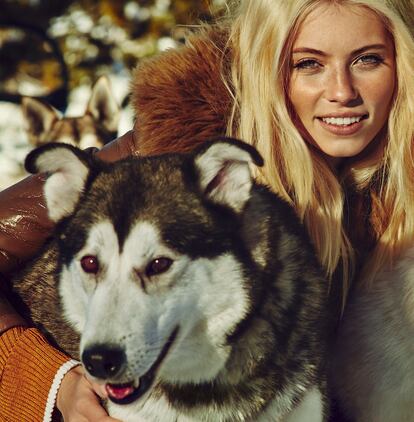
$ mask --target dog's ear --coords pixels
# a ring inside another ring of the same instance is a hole
[[[33,173],[47,173],[47,178],[44,187],[44,194],[49,216],[52,221],[56,222],[72,213],[84,188],[87,178],[90,173],[89,156],[86,152],[67,144],[57,143],[51,143],[40,147],[30,152],[25,161],[25,167],[28,172]]]
[[[198,182],[201,189],[208,198],[215,202],[229,206],[236,211],[240,211],[250,196],[250,192],[253,182],[250,165],[262,166],[264,161],[255,148],[250,145],[236,139],[224,137],[208,142],[195,151],[194,164],[199,176]]]
[[[93,87],[90,99],[87,106],[87,113],[91,114],[95,120],[101,124],[107,131],[116,133],[118,130],[118,126],[120,118],[120,109],[114,96],[108,77],[102,75],[95,83]]]
[[[46,137],[52,126],[55,122],[61,118],[60,113],[53,107],[44,101],[30,97],[22,97],[22,110],[24,118],[26,122],[26,129],[30,143],[35,146],[39,146],[46,141]]]

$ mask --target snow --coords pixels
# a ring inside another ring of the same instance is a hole
[[[24,121],[20,106],[10,103],[4,102],[0,102],[0,190],[3,189],[25,177],[25,172],[23,168],[24,158],[31,149],[27,139],[24,125]]]

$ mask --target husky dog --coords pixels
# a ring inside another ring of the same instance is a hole
[[[370,288],[359,288],[353,295],[345,312],[338,337],[332,374],[333,383],[340,405],[355,422],[408,422],[414,419],[414,245],[404,253],[392,269],[380,272]]]
[[[84,149],[88,147],[101,147],[116,137],[120,115],[120,109],[115,99],[111,89],[109,79],[105,76],[101,76],[96,82],[92,88],[92,92],[85,112],[83,116],[75,117],[62,117],[56,109],[44,101],[30,97],[22,97],[22,104],[23,115],[26,121],[28,138],[31,145],[36,147],[49,142],[64,142]]]
[[[123,421],[132,422],[141,418],[147,421],[262,421],[323,422],[327,416],[326,379],[327,319],[327,284],[305,230],[290,206],[264,186],[257,184],[251,176],[251,165],[262,165],[262,159],[254,148],[237,140],[221,138],[206,143],[187,154],[168,154],[150,157],[133,157],[114,163],[106,163],[70,145],[56,144],[43,146],[29,154],[25,164],[30,172],[48,172],[44,192],[50,218],[57,223],[55,235],[42,253],[14,282],[14,287],[30,314],[61,348],[80,358],[89,375],[106,386],[109,413]]]

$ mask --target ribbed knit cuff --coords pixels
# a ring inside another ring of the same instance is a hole
[[[5,332],[0,338],[0,419],[9,422],[16,422],[29,421],[33,422],[42,421],[45,413],[45,409],[50,389],[57,372],[62,365],[71,358],[52,347],[38,330],[31,328],[15,327]]]

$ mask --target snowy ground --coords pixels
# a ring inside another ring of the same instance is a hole
[[[26,136],[24,120],[22,114],[20,106],[10,103],[4,102],[0,102],[0,191],[15,183],[27,175],[23,167],[24,158],[31,149]],[[66,116],[79,116],[84,113],[90,94],[90,86],[82,86],[71,91]],[[119,104],[128,93],[129,84],[127,76],[118,76],[110,75],[111,85],[116,99]],[[132,128],[132,111],[129,106],[122,110],[120,123],[118,129],[118,133],[121,134]]]
[[[0,102],[0,191],[19,180],[24,176],[22,165],[25,156],[30,150],[26,137],[23,125],[23,118],[19,106],[10,103]]]

